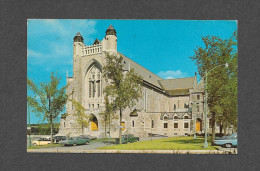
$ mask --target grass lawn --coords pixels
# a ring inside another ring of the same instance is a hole
[[[47,145],[35,146],[27,147],[27,149],[33,149],[46,148],[55,147],[64,146],[61,144],[49,144]]]
[[[107,146],[99,148],[97,149],[108,149],[127,150],[216,150],[216,147],[212,146],[211,147],[210,138],[208,140],[208,148],[204,149],[203,147],[204,143],[204,138],[198,137],[196,138],[198,139],[193,139],[193,137],[172,137],[170,138],[158,139],[150,141],[145,141],[132,143],[116,145],[111,146]]]

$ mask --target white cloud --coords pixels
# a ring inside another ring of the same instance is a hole
[[[169,70],[167,71],[160,71],[157,75],[165,79],[169,79],[180,78],[188,76],[186,75],[188,74],[179,70],[173,71],[174,70]]]
[[[92,43],[95,39],[94,35],[96,32],[95,25],[96,27],[96,22],[92,20],[63,20],[47,19],[42,20],[33,20],[28,26],[28,46],[27,54],[28,58],[28,68],[35,68],[47,70],[55,70],[58,68],[67,68],[72,66],[73,60],[73,48],[72,41],[73,43],[73,38],[78,31],[83,35],[85,43]]]
[[[89,38],[91,35],[96,33],[95,27],[96,23],[95,21],[91,20],[61,20],[49,19],[45,19],[41,21],[45,25],[44,27],[48,29],[44,30],[45,31],[50,33],[54,33],[58,35],[56,36],[66,37],[71,36],[71,34],[75,35],[78,31],[82,33],[84,30],[84,35],[88,36],[83,38]],[[64,22],[65,21],[67,22]]]
[[[43,54],[35,51],[33,50],[28,49],[27,52],[27,56],[30,57],[28,56],[35,58],[42,58],[43,56]]]

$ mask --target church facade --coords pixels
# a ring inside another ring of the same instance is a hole
[[[146,137],[152,135],[175,136],[182,136],[192,134],[196,131],[198,133],[202,133],[204,129],[203,112],[204,114],[204,103],[203,82],[197,83],[197,78],[196,74],[192,77],[173,79],[163,79],[153,73],[135,62],[129,58],[117,51],[117,38],[116,31],[111,24],[106,31],[106,34],[102,41],[96,39],[92,45],[85,45],[84,40],[80,33],[75,34],[73,45],[73,77],[67,77],[68,89],[67,87],[67,94],[72,94],[72,98],[81,103],[84,107],[89,118],[89,126],[84,129],[84,134],[94,136],[101,138],[108,134],[112,137],[118,137],[119,129],[122,129],[122,134],[133,134],[139,137]],[[136,105],[131,108],[126,109],[123,113],[121,126],[118,119],[113,119],[109,127],[105,133],[105,127],[99,114],[105,110],[103,89],[107,85],[103,77],[102,79],[102,69],[106,64],[106,53],[123,56],[124,68],[124,73],[133,68],[135,72],[143,77],[142,92],[142,96],[139,100]],[[82,134],[81,127],[75,120],[73,104],[69,100],[66,105],[66,115],[62,115],[60,123],[59,134],[73,136]]]

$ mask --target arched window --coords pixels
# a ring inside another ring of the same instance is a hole
[[[95,87],[96,89],[95,83],[96,82],[92,81],[92,85],[93,89],[92,88],[93,92],[92,90],[92,96],[95,97]]]
[[[154,120],[152,120],[151,123],[151,128],[154,128]]]
[[[91,97],[91,91],[92,93],[91,89],[92,83],[90,78],[89,80],[89,97]]]
[[[166,116],[164,116],[164,120],[167,121],[168,119],[168,117]]]
[[[99,79],[97,82],[98,95],[99,98],[101,93],[100,81]]]
[[[178,116],[174,116],[174,119],[178,119]]]
[[[184,119],[188,119],[188,116],[184,116]]]
[[[88,78],[89,82],[88,86],[89,92],[88,90],[89,96],[89,98],[94,98],[95,96],[97,97],[101,97],[101,72],[99,68],[94,64],[90,69],[88,73]]]

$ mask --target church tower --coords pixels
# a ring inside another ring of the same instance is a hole
[[[84,42],[84,40],[81,34],[79,32],[75,35],[73,43],[73,89],[74,93],[73,94],[73,98],[79,102],[81,102],[82,96],[81,98],[82,89],[81,84],[82,84],[81,67],[82,69],[81,63],[83,62],[81,62],[83,54],[83,51],[85,47],[83,40]]]
[[[116,31],[112,25],[110,25],[106,31],[106,35],[102,42],[103,50],[110,53],[114,53],[117,52],[117,40]]]

